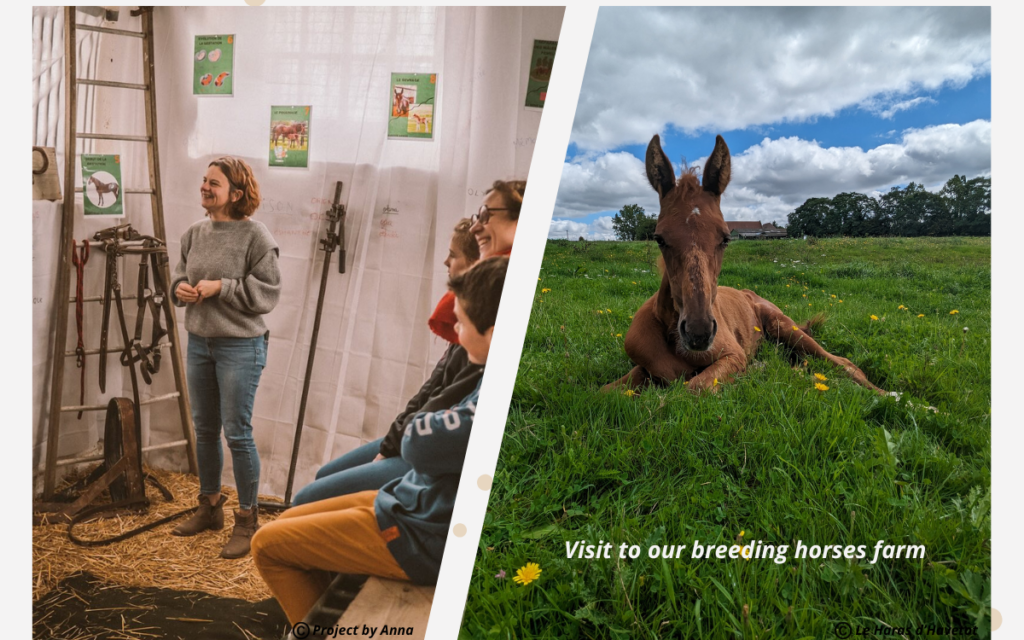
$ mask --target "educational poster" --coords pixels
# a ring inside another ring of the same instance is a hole
[[[271,106],[270,147],[269,166],[294,167],[308,168],[309,123],[311,106]]]
[[[200,35],[195,37],[194,54],[193,95],[233,95],[233,45],[234,35]]]
[[[89,216],[124,217],[123,196],[121,181],[120,155],[86,155],[82,154],[81,158],[84,196],[84,215]]]
[[[388,134],[389,139],[433,139],[433,122],[437,74],[408,74],[392,73],[391,84],[391,101]]]
[[[543,108],[555,56],[557,41],[534,40],[534,44],[531,59],[525,106],[529,108]]]

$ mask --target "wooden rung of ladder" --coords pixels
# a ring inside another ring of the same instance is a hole
[[[77,22],[74,26],[76,30],[95,32],[111,35],[130,37],[145,38],[146,34],[144,31],[135,31],[96,26],[78,23]]]
[[[130,83],[110,81],[83,79],[79,78],[75,81],[80,85],[97,86],[104,87],[119,88],[139,90],[145,90],[149,88],[146,84],[138,83]]]
[[[77,138],[82,139],[117,141],[149,142],[153,141],[151,136],[142,136],[118,134],[86,133],[77,134]]]
[[[63,406],[59,409],[64,413],[73,412],[94,411],[105,410],[109,406],[105,403],[98,405],[87,405]],[[151,397],[140,401],[140,405],[144,406],[171,399],[176,399],[181,396],[177,391],[162,395]]]
[[[113,355],[119,356],[124,350],[124,346],[119,346],[115,347],[108,347],[107,351],[108,356]],[[101,351],[98,349],[86,349],[81,353],[86,356],[91,355],[98,355]],[[161,350],[166,349],[170,349],[173,345],[169,342],[161,342],[156,346]],[[77,355],[77,351],[64,351],[64,357],[71,357]],[[147,345],[143,345],[143,349],[148,350],[152,349],[153,345],[149,344]]]
[[[124,193],[150,194],[153,235],[166,242],[166,236],[162,200],[157,132],[153,24],[153,8],[141,8],[131,14],[141,16],[142,29],[137,31],[76,24],[76,7],[64,7],[64,46],[65,146],[64,185],[79,185],[79,177],[76,171],[77,141],[81,139],[146,143],[149,174],[149,189],[131,189]],[[73,463],[58,458],[61,416],[69,412],[100,410],[106,407],[79,406],[73,407],[62,406],[63,384],[69,316],[72,265],[71,256],[76,245],[74,237],[76,198],[72,195],[81,191],[67,187],[63,203],[59,263],[55,298],[57,311],[52,356],[49,408],[49,428],[45,460],[43,501],[51,500],[55,491],[57,467]],[[82,86],[100,86],[138,90],[143,94],[146,130],[146,136],[76,132],[78,88]],[[127,82],[77,78],[77,34],[78,30],[142,39],[143,82]],[[191,472],[198,473],[194,431],[175,314],[169,295],[165,296],[162,307],[167,326],[167,341],[159,346],[170,350],[176,392],[141,402],[146,405],[161,400],[176,399],[184,438],[174,443],[143,448],[148,451],[184,444]],[[170,291],[170,277],[165,269],[153,277],[164,276],[163,290]],[[120,353],[119,349],[110,348],[109,353]],[[121,299],[136,299],[135,295]],[[102,300],[97,297],[82,300]]]
[[[105,457],[101,454],[99,455],[93,455],[77,457],[58,459],[56,463],[57,466],[64,466],[101,461]],[[143,447],[142,452],[144,453],[181,446],[188,446],[188,440],[180,440],[161,444]]]

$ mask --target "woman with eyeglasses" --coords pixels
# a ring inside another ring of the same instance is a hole
[[[476,238],[479,247],[481,260],[494,256],[510,254],[514,239],[527,181],[499,181],[494,182],[477,213],[472,216],[473,225],[469,230]]]

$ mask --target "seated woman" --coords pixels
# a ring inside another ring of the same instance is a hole
[[[252,553],[256,567],[294,626],[303,619],[330,584],[331,573],[365,574],[425,584],[436,584],[479,395],[479,383],[464,397],[443,410],[417,413],[410,422],[401,440],[401,457],[412,467],[408,473],[377,490],[365,491],[294,507],[260,529],[252,539]],[[448,284],[456,296],[457,332],[470,362],[483,366],[487,359],[508,262],[507,258],[497,257],[482,261]]]
[[[315,481],[298,491],[293,498],[292,505],[300,505],[367,490],[376,490],[393,479],[402,477],[411,468],[400,455],[401,440],[408,422],[418,412],[448,408],[472,391],[482,375],[483,367],[469,362],[465,350],[459,347],[455,324],[456,320],[449,291],[437,306],[428,324],[435,334],[451,343],[429,378],[394,421],[384,437],[366,444],[326,464],[317,472]],[[457,223],[450,241],[448,256],[444,262],[450,278],[456,277],[464,272],[479,259],[478,243],[470,232],[472,221],[465,217]]]

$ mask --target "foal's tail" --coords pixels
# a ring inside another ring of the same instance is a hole
[[[816,330],[824,324],[826,317],[824,313],[819,312],[806,321],[805,323],[798,326],[803,332],[812,337],[814,336]]]

